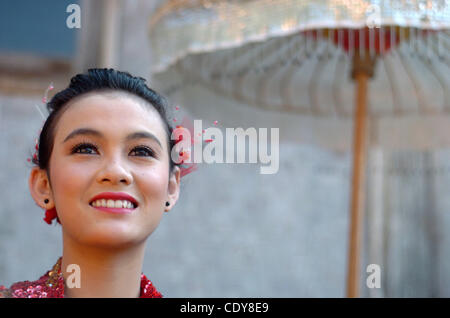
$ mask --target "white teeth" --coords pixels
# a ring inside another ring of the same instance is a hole
[[[92,206],[97,207],[119,208],[134,208],[134,206],[132,202],[125,200],[117,200],[107,199],[109,200],[104,199],[100,199],[92,202]]]

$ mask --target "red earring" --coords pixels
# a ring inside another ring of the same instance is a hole
[[[61,224],[57,215],[56,208],[54,207],[51,209],[49,209],[45,211],[45,216],[43,219],[47,224],[51,225],[54,218],[55,219],[56,217],[57,222]],[[49,201],[50,200],[46,199],[43,201],[47,204]]]

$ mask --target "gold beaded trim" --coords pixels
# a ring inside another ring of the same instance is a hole
[[[48,273],[49,278],[47,280],[45,284],[46,284],[46,286],[51,288],[55,286],[58,282],[58,280],[61,275],[61,265],[62,257],[60,257],[57,262],[53,267]]]

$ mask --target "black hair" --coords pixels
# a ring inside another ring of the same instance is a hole
[[[77,75],[71,78],[69,86],[63,90],[54,95],[52,99],[46,105],[49,112],[49,116],[46,120],[39,136],[38,157],[33,157],[32,162],[47,172],[49,177],[49,163],[54,144],[55,130],[56,125],[59,119],[67,107],[63,107],[71,100],[82,95],[92,92],[99,92],[120,91],[137,96],[148,102],[149,106],[157,110],[163,120],[168,137],[169,163],[169,172],[172,172],[174,167],[178,164],[171,159],[171,150],[177,141],[171,139],[171,135],[174,128],[170,125],[167,116],[167,102],[165,98],[152,89],[147,86],[145,78],[133,76],[127,72],[123,72],[112,69],[89,69],[87,73]]]

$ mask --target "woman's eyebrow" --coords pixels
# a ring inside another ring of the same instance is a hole
[[[64,139],[63,143],[64,143],[73,138],[79,135],[89,135],[98,137],[102,138],[104,137],[102,133],[94,129],[88,128],[78,128],[73,131]],[[127,141],[144,138],[145,139],[150,139],[156,141],[162,149],[162,147],[161,143],[156,136],[149,132],[145,131],[138,131],[128,135],[125,139]]]

